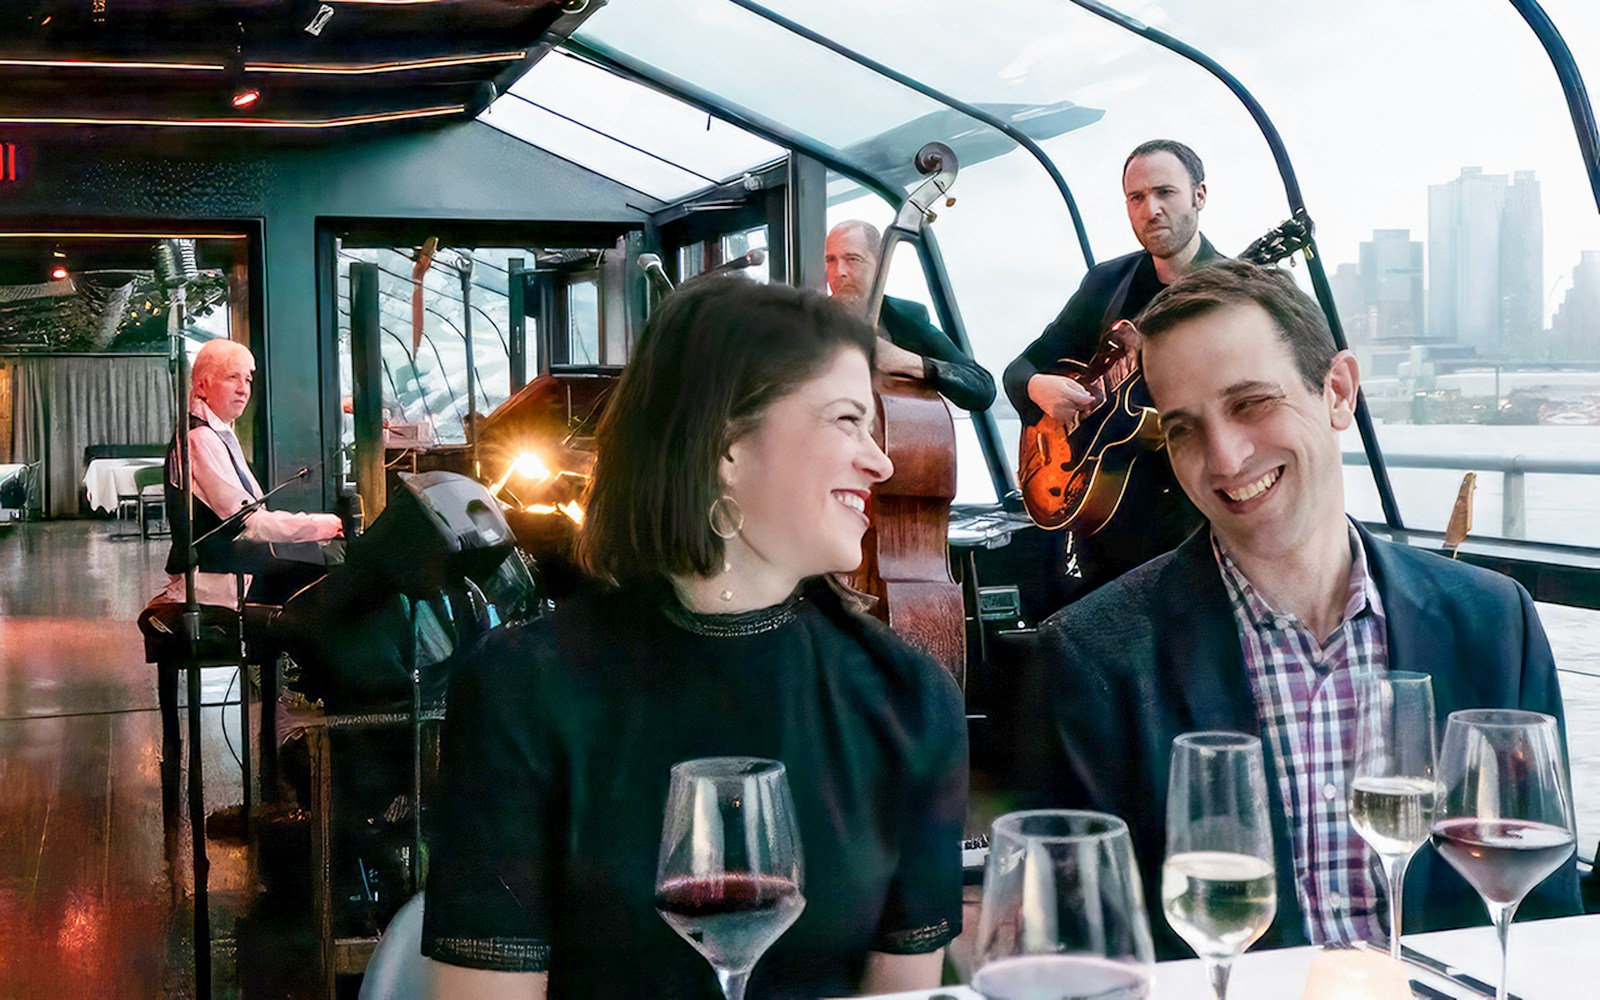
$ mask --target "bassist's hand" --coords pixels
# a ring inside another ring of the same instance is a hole
[[[1044,373],[1032,375],[1027,385],[1028,397],[1046,413],[1062,423],[1069,423],[1099,405],[1103,398],[1068,377]]]

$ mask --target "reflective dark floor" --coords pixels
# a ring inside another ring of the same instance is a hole
[[[165,540],[118,539],[110,521],[63,521],[0,526],[0,998],[172,998],[193,996],[192,877],[186,803],[164,820],[161,787],[161,731],[154,668],[145,663],[135,616],[164,581]],[[204,671],[202,742],[208,810],[241,801],[237,707],[224,711],[223,700],[239,698],[235,670]],[[243,845],[212,841],[209,853],[215,996],[233,996],[232,928],[252,886]]]

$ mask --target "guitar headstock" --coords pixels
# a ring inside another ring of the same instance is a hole
[[[1253,242],[1239,255],[1238,259],[1262,266],[1273,264],[1303,250],[1309,251],[1313,245],[1314,224],[1303,209],[1298,209],[1291,218],[1284,221]]]

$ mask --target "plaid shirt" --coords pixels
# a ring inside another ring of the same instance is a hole
[[[1359,536],[1350,526],[1352,561],[1343,621],[1323,642],[1293,615],[1276,611],[1245,577],[1213,533],[1213,547],[1234,613],[1269,762],[1289,814],[1296,884],[1308,936],[1314,944],[1386,939],[1379,913],[1381,884],[1365,845],[1348,821],[1348,777],[1356,756],[1357,685],[1362,678],[1388,670],[1384,611]]]

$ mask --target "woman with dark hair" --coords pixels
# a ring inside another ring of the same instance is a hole
[[[734,755],[774,758],[787,766],[806,863],[805,910],[754,969],[749,998],[810,998],[937,986],[944,945],[960,931],[959,843],[966,802],[966,738],[961,693],[943,669],[847,602],[830,578],[859,564],[873,486],[893,471],[872,436],[872,329],[814,293],[729,278],[686,287],[666,299],[649,324],[599,426],[596,466],[578,554],[596,585],[542,620],[492,633],[454,683],[443,738],[442,801],[431,860],[424,940],[443,997],[716,998],[721,995],[709,964],[657,915],[652,898],[670,766],[687,758]]]

